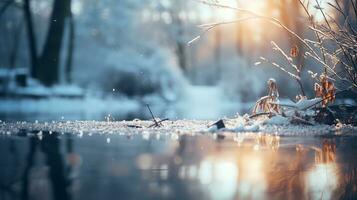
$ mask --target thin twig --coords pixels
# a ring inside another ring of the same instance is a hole
[[[327,96],[323,98],[315,103],[303,109],[304,110],[306,110],[316,106],[325,100],[329,99],[334,96],[332,95],[327,95]],[[334,95],[338,95],[343,92],[350,90],[350,88],[344,90],[342,90],[335,93]]]
[[[146,104],[146,105],[148,109],[155,124],[153,124],[157,127],[161,126],[160,125],[155,118],[150,108],[149,104]]]
[[[204,1],[196,0],[196,1],[207,5],[216,7],[221,8],[232,10],[238,12],[243,12],[248,14],[254,17],[254,19],[260,19],[265,20],[277,26],[282,28],[288,32],[291,35],[295,37],[310,51],[317,57],[319,57],[319,56],[315,50],[306,42],[298,35],[293,31],[290,29],[277,19],[273,17],[269,17],[262,15],[259,14],[247,9],[233,7],[219,4],[220,3],[215,3]],[[234,21],[230,21],[232,22],[224,22],[224,24],[234,23],[238,23]],[[215,26],[221,25],[221,23],[216,23],[217,25]]]
[[[168,119],[170,118],[166,118],[164,119],[163,119],[157,122],[159,124],[160,124],[161,127],[162,123],[162,122],[170,120]],[[156,124],[153,124],[149,126],[150,127],[148,128],[157,127]]]

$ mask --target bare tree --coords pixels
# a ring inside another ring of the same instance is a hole
[[[244,57],[243,56],[243,44],[242,46],[243,40],[243,29],[242,25],[238,23],[236,26],[236,48],[238,56]],[[240,0],[237,0],[237,5],[240,6]],[[238,19],[240,17],[240,13],[236,13]]]
[[[18,3],[13,0],[8,0],[0,3],[0,19],[6,20],[6,23],[1,23],[2,33],[3,37],[1,40],[1,42],[7,43],[0,46],[3,48],[7,58],[7,64],[9,68],[14,68],[16,64],[16,60],[21,39],[21,35],[23,30],[23,23],[24,21],[22,16],[18,11],[17,13],[20,3]],[[8,13],[5,15],[3,14]]]
[[[11,48],[9,59],[10,68],[14,68],[16,64],[16,60],[18,52],[19,46],[21,39],[21,34],[23,30],[23,20],[21,20],[17,26],[15,28],[13,36],[13,44]]]
[[[65,28],[65,20],[67,15],[67,11],[70,5],[71,1],[69,0],[55,0],[53,4],[53,10],[51,15],[49,28],[43,49],[40,57],[39,58],[37,76],[45,85],[50,86],[58,82],[59,78],[60,54],[62,46],[62,42]]]
[[[14,3],[14,0],[8,0],[6,1],[1,4],[0,11],[0,18],[10,6],[10,5]]]
[[[66,73],[69,74],[71,70],[74,39],[74,24],[72,14],[70,13],[71,7],[71,0],[54,0],[53,7],[51,17],[49,21],[49,27],[44,46],[42,50],[41,54],[38,54],[37,47],[37,40],[34,28],[33,18],[30,7],[30,0],[24,0],[23,10],[27,29],[27,36],[28,40],[31,64],[31,76],[41,81],[44,85],[50,86],[58,82],[59,78],[60,54],[62,46],[62,42],[65,28],[65,22],[66,18],[68,18],[70,30],[69,33],[69,46],[66,65]]]
[[[309,13],[308,3],[307,5],[301,0],[296,0],[295,5],[299,4],[304,10],[311,24],[308,28],[314,32],[317,38],[305,38],[300,34],[296,32],[279,19],[257,13],[251,10],[222,5],[216,2],[200,1],[203,3],[208,5],[227,9],[246,14],[248,17],[239,18],[228,22],[221,22],[201,25],[200,27],[204,29],[203,34],[221,25],[241,22],[253,19],[258,19],[266,21],[281,28],[304,47],[303,52],[305,57],[311,59],[319,64],[323,69],[320,79],[316,78],[317,74],[311,72],[312,76],[318,83],[322,76],[323,80],[334,81],[338,80],[343,83],[345,88],[357,88],[357,68],[356,51],[357,41],[355,36],[357,32],[352,26],[348,19],[348,17],[339,4],[337,0],[335,0],[336,5],[328,3],[329,6],[336,10],[344,16],[346,24],[340,25],[335,18],[328,20],[327,17],[332,18],[322,9],[318,0],[315,0],[315,9],[323,15],[324,22],[317,24],[313,19],[313,15]],[[295,79],[300,83],[301,79],[300,73],[301,71],[300,66],[296,66],[293,60],[294,55],[291,57],[286,53],[277,45],[273,42],[273,48],[283,55],[296,73],[291,72],[285,68],[274,62],[271,62],[264,58],[261,58],[263,62],[268,62],[286,73]],[[357,16],[357,7],[354,0],[350,0],[353,8],[354,16]],[[344,73],[342,73],[336,70],[336,65],[341,63]],[[256,64],[260,64],[262,62],[257,62]],[[200,39],[201,36],[195,37]],[[333,27],[337,26],[337,30]]]
[[[37,66],[38,68],[37,53],[37,49],[36,45],[37,45],[36,39],[34,31],[34,27],[32,14],[30,8],[30,0],[24,0],[23,11],[24,9],[24,16],[26,24],[27,30],[27,35],[29,48],[31,65],[31,76],[35,78],[40,78],[38,77],[38,73]]]
[[[170,5],[165,5],[160,2],[160,6],[164,9],[162,11],[168,13],[172,22],[169,28],[169,36],[171,41],[173,41],[173,44],[176,56],[177,56],[178,64],[182,71],[186,74],[188,70],[188,58],[186,35],[186,31],[185,22],[183,18],[183,15],[187,13],[186,12],[187,6],[186,7],[187,2],[179,0],[175,0],[171,1]]]
[[[221,77],[221,68],[222,68],[221,64],[222,50],[221,52],[222,34],[222,30],[218,27],[215,31],[215,36],[214,34],[215,41],[214,39],[215,45],[214,55],[215,61],[215,76],[212,80],[216,81],[220,81]],[[217,15],[215,12],[214,15]],[[215,16],[214,16],[215,18],[217,17]]]
[[[68,42],[67,59],[65,65],[65,74],[67,84],[72,82],[71,72],[72,74],[73,62],[73,57],[74,51],[75,45],[74,47],[75,33],[75,23],[73,18],[73,14],[71,10],[71,3],[68,4],[67,15],[67,22],[69,30],[68,38]]]

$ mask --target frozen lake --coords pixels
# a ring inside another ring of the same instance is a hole
[[[224,138],[211,133],[194,133],[187,128],[180,132],[178,124],[172,131],[163,128],[147,130],[132,126],[128,127],[132,132],[113,128],[122,125],[114,123],[110,124],[92,122],[86,125],[98,127],[92,133],[82,129],[74,134],[75,124],[68,124],[68,132],[28,131],[19,129],[15,132],[3,132],[0,136],[0,200],[23,199],[38,200],[54,199],[59,200],[76,199],[221,199],[357,199],[357,144],[357,136],[307,136],[301,137],[272,135],[259,133],[226,133]],[[66,123],[56,126],[58,130],[66,130]],[[190,126],[194,129],[202,128],[196,123],[192,122]],[[37,128],[36,124],[21,126]],[[8,123],[15,131],[17,125]]]

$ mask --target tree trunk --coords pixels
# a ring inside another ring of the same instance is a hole
[[[12,0],[7,0],[9,1],[4,2],[2,7],[0,9],[0,18],[2,16],[12,3],[14,3],[14,1]]]
[[[236,48],[237,54],[239,57],[243,57],[244,56],[243,53],[243,33],[244,35],[243,29],[243,25],[241,23],[237,23],[236,26]],[[238,8],[239,7],[241,7],[240,1],[238,0],[237,1]],[[241,16],[237,11],[237,18],[238,20]]]
[[[40,59],[39,64],[38,77],[41,82],[47,86],[50,86],[58,83],[59,77],[60,52],[61,52],[62,43],[64,32],[65,25],[65,21],[67,14],[67,10],[71,0],[55,0],[53,5],[53,9],[50,21],[48,33],[45,42],[44,47]]]
[[[33,78],[38,78],[38,69],[37,71],[38,65],[37,50],[36,45],[36,43],[37,45],[35,36],[33,23],[32,16],[30,8],[30,0],[24,0],[24,5],[23,7],[25,20],[27,28],[27,33],[29,49],[30,54],[31,68],[30,73]]]
[[[186,44],[184,40],[183,41],[184,35],[184,26],[182,21],[176,13],[172,11],[172,13],[171,15],[173,19],[173,23],[178,29],[176,35],[177,38],[173,38],[175,39],[176,47],[175,51],[178,61],[179,66],[184,74],[187,75],[187,67]]]
[[[214,82],[219,82],[221,78],[221,37],[221,32],[220,27],[217,27],[215,31],[215,66],[216,64],[215,68],[216,76]]]
[[[18,53],[19,45],[21,39],[21,35],[22,31],[23,21],[21,21],[19,25],[15,31],[14,34],[14,41],[10,54],[9,60],[10,68],[15,68],[16,62],[16,58]]]
[[[70,3],[69,2],[69,7],[67,11],[68,17],[69,32],[68,45],[67,58],[65,68],[65,74],[67,84],[72,82],[71,72],[72,74],[73,56],[74,51],[75,29],[75,25],[72,12],[71,9]]]
[[[181,69],[184,73],[185,74],[187,73],[187,69],[186,56],[186,46],[183,42],[179,41],[177,43],[177,48],[176,50],[178,58],[179,64],[179,65]]]

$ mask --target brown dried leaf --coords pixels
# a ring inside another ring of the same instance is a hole
[[[291,58],[292,57],[294,58],[297,57],[299,53],[299,49],[297,45],[296,45],[292,47],[290,51]]]
[[[280,113],[280,106],[277,104],[279,95],[278,88],[275,80],[273,79],[269,79],[267,83],[268,85],[268,96],[265,96],[259,99],[256,103],[253,109],[252,113],[255,114],[258,112],[271,112]]]
[[[334,102],[336,89],[333,83],[333,82],[328,80],[327,76],[323,75],[321,75],[320,78],[320,84],[317,83],[316,82],[314,87],[315,91],[315,96],[323,99],[322,102],[322,106],[325,107],[330,103]]]

